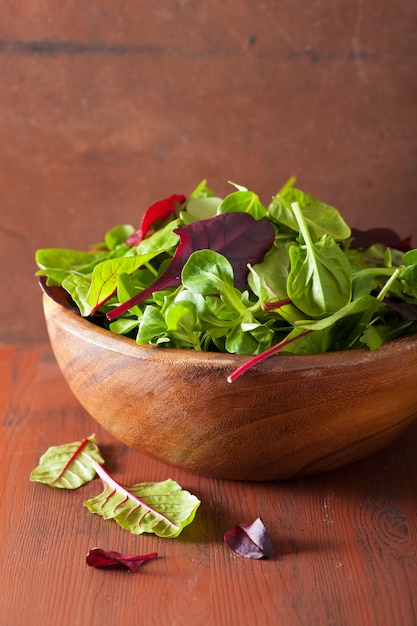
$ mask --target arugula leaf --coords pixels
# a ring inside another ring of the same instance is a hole
[[[368,346],[371,351],[375,350],[381,346],[384,342],[384,337],[379,331],[377,327],[371,325],[366,328],[364,332],[360,338],[359,341]]]
[[[136,484],[128,488],[123,487],[102,468],[100,464],[95,463],[94,467],[104,486],[104,491],[99,495],[85,502],[84,505],[93,513],[100,515],[105,519],[113,519],[123,528],[134,534],[153,533],[158,536],[173,538],[178,536],[186,526],[191,523],[200,504],[199,500],[188,492],[183,490],[176,482],[170,479],[158,483],[150,482]]]
[[[93,479],[100,464],[104,462],[97,445],[95,436],[92,435],[80,441],[51,447],[41,456],[39,464],[30,475],[30,481],[40,482],[56,488],[75,489]]]

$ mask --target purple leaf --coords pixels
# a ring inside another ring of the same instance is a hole
[[[39,284],[43,292],[53,300],[59,304],[66,308],[70,308],[75,309],[74,303],[69,294],[63,287],[59,285],[55,285],[49,286],[47,283],[47,276],[39,276]]]
[[[367,248],[376,244],[381,244],[387,247],[394,248],[401,251],[406,252],[412,249],[411,241],[413,236],[410,236],[402,240],[394,230],[386,228],[375,228],[364,231],[353,228],[351,230],[352,240],[351,247],[359,249]]]
[[[417,304],[404,302],[391,297],[388,297],[384,299],[383,303],[407,319],[413,320],[417,320]]]
[[[140,567],[142,566],[145,561],[155,558],[158,556],[156,552],[144,555],[126,556],[123,555],[118,552],[105,550],[96,547],[89,551],[86,557],[86,562],[88,566],[99,568],[112,566],[115,567],[124,567],[128,569],[132,572],[137,572]]]
[[[126,302],[118,306],[107,314],[108,320],[113,320],[154,293],[168,287],[174,287],[181,284],[181,271],[189,257],[194,251],[208,249],[221,253],[227,258],[233,267],[236,287],[240,290],[244,289],[248,273],[248,264],[254,264],[262,261],[265,254],[272,246],[275,236],[275,232],[267,217],[257,221],[249,213],[237,212],[231,212],[218,215],[208,219],[197,221],[173,231],[180,237],[180,242],[170,263],[164,272],[148,287]]]
[[[126,244],[132,246],[138,246],[152,225],[158,220],[166,219],[173,214],[177,205],[182,205],[186,200],[186,196],[174,194],[168,198],[159,201],[150,206],[146,211],[142,219],[140,227],[126,239]]]
[[[261,519],[257,518],[252,524],[239,524],[224,533],[224,540],[234,553],[240,556],[253,559],[268,558],[272,557],[273,553],[273,549],[271,541],[264,525]]]

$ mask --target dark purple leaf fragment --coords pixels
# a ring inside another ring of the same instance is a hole
[[[96,547],[89,551],[86,557],[86,562],[88,566],[99,568],[108,567],[124,567],[133,572],[137,572],[140,567],[147,561],[157,557],[158,556],[156,552],[143,555],[125,556],[115,551],[109,551]]]
[[[74,303],[69,294],[62,286],[58,285],[47,285],[47,276],[39,276],[39,284],[43,292],[53,300],[64,307],[69,308],[76,309]]]
[[[271,541],[264,525],[261,519],[257,518],[252,524],[246,524],[242,523],[237,525],[233,528],[225,532],[224,536],[224,540],[234,553],[240,556],[253,559],[270,558],[273,554],[273,547]]]
[[[402,316],[407,319],[413,320],[417,320],[417,304],[409,303],[390,297],[384,299],[383,303],[393,310],[400,314]]]
[[[351,231],[352,240],[351,245],[352,248],[361,249],[367,248],[373,245],[379,244],[399,250],[403,252],[406,252],[412,249],[412,235],[402,240],[394,230],[387,228],[374,228],[364,231],[358,229],[352,228]]]
[[[248,272],[248,264],[255,264],[262,261],[266,253],[272,247],[275,237],[275,232],[267,217],[257,221],[249,213],[237,212],[231,212],[217,215],[209,219],[197,221],[174,230],[180,238],[180,242],[171,261],[164,272],[148,287],[137,294],[131,299],[112,310],[107,315],[108,320],[113,320],[154,293],[166,288],[179,286],[181,282],[181,272],[186,262],[192,253],[198,250],[208,249],[218,252],[227,258],[233,267],[236,289],[244,290]]]

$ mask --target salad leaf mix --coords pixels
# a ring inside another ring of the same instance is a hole
[[[417,331],[417,249],[411,248],[411,237],[403,240],[392,230],[378,228],[363,232],[349,227],[336,209],[295,187],[295,179],[290,179],[265,207],[257,194],[239,185],[223,199],[216,196],[204,180],[188,197],[177,194],[157,202],[146,211],[138,229],[131,225],[119,225],[107,232],[102,242],[85,251],[51,248],[36,251],[36,260],[45,290],[51,294],[57,287],[66,291],[82,316],[116,333],[130,337],[139,344],[249,355],[248,365],[228,378],[230,382],[251,365],[274,353],[295,354],[319,353],[365,347],[373,350],[388,341]]]
[[[101,479],[103,489],[102,493],[83,503],[91,513],[100,515],[106,520],[113,520],[122,528],[136,535],[151,533],[161,538],[177,538],[186,526],[192,523],[201,502],[196,496],[183,489],[176,481],[169,479],[158,482],[142,482],[127,488],[121,485],[103,467],[104,462],[94,434],[79,441],[52,446],[42,454],[38,465],[30,474],[30,481],[46,484],[50,487],[71,490],[77,489],[97,476]],[[272,558],[274,551],[271,540],[262,520],[259,516],[252,524],[240,523],[224,532],[224,541],[235,555],[251,559]],[[124,568],[131,572],[137,572],[145,562],[158,557],[158,553],[126,555],[116,551],[95,547],[86,554],[86,565],[96,568]]]

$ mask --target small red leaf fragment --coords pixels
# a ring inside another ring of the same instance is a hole
[[[138,245],[146,235],[148,231],[154,223],[155,221],[167,219],[171,215],[173,214],[177,205],[181,205],[186,201],[186,197],[183,195],[174,194],[174,195],[159,201],[150,206],[146,211],[142,219],[140,227],[129,236],[126,241],[126,244],[134,247]]]
[[[264,525],[261,519],[257,518],[252,524],[246,524],[242,523],[225,532],[224,536],[224,540],[234,553],[240,556],[253,559],[270,558],[273,554],[273,547],[271,541]]]
[[[119,567],[121,566],[126,568],[132,572],[137,572],[140,567],[142,566],[145,561],[150,560],[158,556],[156,552],[143,555],[125,556],[115,551],[108,551],[97,547],[92,549],[87,553],[86,562],[88,566],[99,568],[108,567]]]

